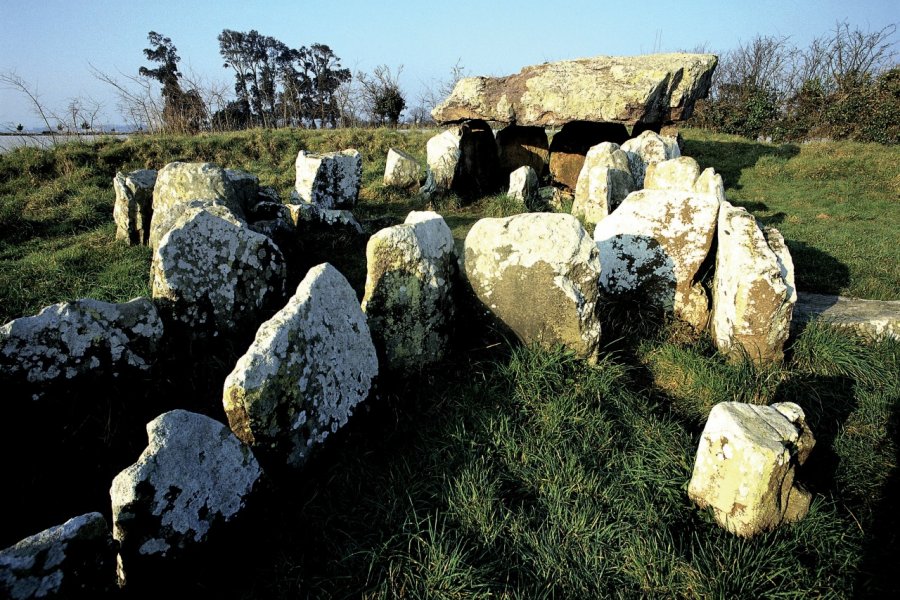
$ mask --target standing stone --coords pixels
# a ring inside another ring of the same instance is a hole
[[[113,181],[116,199],[114,204],[113,217],[117,227],[115,239],[127,241],[131,245],[145,245],[149,242],[153,200],[153,192],[157,176],[157,170],[137,170],[126,174],[118,172]]]
[[[528,166],[523,166],[511,173],[509,177],[509,187],[507,193],[508,197],[521,201],[526,208],[531,209],[535,208],[539,202],[539,184],[538,175],[532,167]]]
[[[510,173],[523,166],[531,166],[540,178],[548,172],[550,156],[548,139],[545,129],[541,127],[526,127],[515,125],[509,125],[497,132],[496,139],[498,150],[499,167],[501,174]]]
[[[596,314],[600,262],[597,249],[576,218],[568,214],[527,213],[506,218],[485,218],[475,223],[465,240],[465,271],[470,284],[480,301],[525,344],[538,343],[545,347],[562,344],[581,357],[591,360],[596,358],[600,337],[600,323]]]
[[[110,491],[113,520],[113,536],[119,544],[119,583],[135,583],[141,578],[154,576],[155,558],[175,559],[189,549],[205,542],[212,533],[239,515],[263,473],[253,454],[222,424],[206,416],[182,410],[174,410],[163,414],[147,424],[148,445],[135,463],[119,473],[113,480]]]
[[[717,174],[714,169],[710,167],[704,170],[697,179],[694,185],[694,191],[703,194],[711,194],[718,198],[720,203],[726,201],[724,183],[721,175]]]
[[[116,304],[87,299],[48,306],[35,316],[19,318],[0,327],[0,375],[13,378],[23,378],[32,384],[68,380],[89,374],[114,373],[122,369],[148,370],[162,341],[163,323],[153,303],[148,298],[136,298],[126,303]]]
[[[368,270],[362,308],[367,317],[373,340],[383,360],[383,368],[398,372],[416,371],[442,360],[446,353],[455,311],[453,299],[457,260],[452,233],[441,216],[433,212],[410,212],[404,224],[382,229],[370,238],[366,251]]]
[[[645,131],[637,137],[628,140],[621,145],[621,149],[627,153],[631,170],[632,176],[638,189],[643,188],[645,176],[648,166],[653,163],[660,162],[680,157],[680,151],[676,140],[661,136],[652,131]]]
[[[734,402],[722,402],[713,407],[701,436],[692,477],[688,489],[689,497],[701,508],[711,507],[718,525],[739,536],[749,537],[774,528],[784,522],[798,521],[807,514],[811,499],[811,494],[795,482],[795,468],[806,461],[816,441],[806,424],[803,410],[794,403],[779,403],[767,407]]]
[[[757,362],[779,362],[783,356],[783,346],[789,334],[793,308],[797,298],[792,259],[782,236],[775,228],[761,230],[754,217],[745,209],[723,202],[718,219],[718,246],[713,291],[711,329],[715,343],[720,350],[738,358],[744,355]]]
[[[427,179],[422,189],[422,193],[426,195],[440,195],[449,193],[453,185],[461,155],[460,144],[463,130],[457,126],[448,129],[430,138],[426,144],[427,162]]]
[[[635,188],[626,154],[620,150],[618,145],[608,142],[604,142],[588,150],[575,190],[575,197],[571,214],[583,219],[589,226],[595,225],[619,205]]]
[[[422,189],[422,193],[427,196],[446,194],[452,191],[465,199],[469,199],[496,192],[499,186],[497,148],[491,128],[484,121],[467,121],[429,139],[427,146],[428,173],[426,182]]]
[[[419,186],[422,171],[421,167],[414,157],[404,152],[391,147],[388,152],[383,182],[384,186],[391,186],[408,189],[413,189]]]
[[[224,169],[210,163],[194,163],[174,162],[168,164],[159,171],[153,193],[153,217],[150,234],[150,246],[155,252],[161,239],[172,227],[183,211],[200,199],[224,206],[232,211],[237,218],[243,218],[243,211],[240,198],[235,189],[232,180]]]
[[[236,331],[252,324],[274,299],[281,298],[284,290],[285,265],[281,251],[267,236],[254,232],[225,207],[216,205],[200,205],[184,211],[161,241],[151,263],[152,294],[154,298],[168,301],[167,309],[173,319],[185,325],[193,337],[201,337],[211,330],[213,334]]]
[[[327,262],[309,270],[286,306],[258,329],[254,342],[225,381],[223,403],[231,428],[239,438],[274,461],[298,467],[304,464],[313,448],[346,424],[354,408],[367,397],[371,382],[378,370],[376,353],[366,322],[355,293],[343,275]]]
[[[362,160],[358,151],[354,149],[337,152],[315,154],[300,150],[295,162],[296,175],[295,190],[303,202],[314,204],[320,208],[329,209],[352,208],[357,202],[361,183],[362,169]]]
[[[597,224],[594,237],[599,248],[602,267],[600,285],[609,294],[632,298],[650,304],[687,322],[699,331],[705,328],[709,316],[708,301],[705,291],[697,281],[698,272],[712,245],[719,205],[718,199],[711,195],[672,191],[642,190],[630,194],[616,210]]]
[[[41,598],[97,598],[113,591],[115,587],[115,549],[105,518],[99,513],[94,512],[79,516],[27,538],[8,548],[0,551],[0,595],[11,600],[21,600]]]
[[[698,181],[701,174],[699,165],[693,158],[682,156],[672,159],[648,164],[646,169],[644,187],[646,189],[686,191],[697,191]],[[715,182],[711,181],[703,181],[699,187],[708,189],[712,187],[711,192],[717,195],[714,188]]]
[[[553,136],[550,146],[550,171],[553,181],[575,191],[579,176],[589,149],[603,142],[610,142],[616,144],[623,144],[628,138],[628,130],[622,123],[605,123],[579,122],[578,121],[565,124],[560,131]]]
[[[238,203],[245,214],[253,210],[258,202],[261,190],[258,177],[251,173],[245,171],[233,169],[225,169],[225,172],[232,185]]]

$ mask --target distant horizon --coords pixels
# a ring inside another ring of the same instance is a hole
[[[500,0],[486,5],[469,0],[420,8],[422,4],[400,1],[374,9],[370,3],[346,0],[338,11],[321,3],[272,1],[262,8],[230,0],[222,0],[212,11],[207,3],[137,0],[127,6],[106,0],[80,5],[59,0],[49,0],[36,4],[6,0],[4,18],[0,24],[0,73],[14,73],[23,79],[47,109],[62,114],[73,97],[98,102],[97,121],[124,128],[113,89],[91,75],[91,67],[116,78],[137,77],[140,66],[150,66],[141,51],[148,46],[147,34],[151,29],[171,38],[181,58],[180,71],[204,84],[233,91],[234,75],[222,67],[216,36],[224,29],[258,32],[275,37],[293,48],[319,43],[328,44],[354,76],[384,63],[394,71],[403,66],[399,79],[409,110],[419,104],[420,97],[447,79],[453,66],[460,65],[466,75],[509,75],[533,64],[602,55],[624,56],[701,49],[720,56],[759,35],[786,37],[800,49],[841,22],[868,32],[898,25],[900,13],[894,0],[864,0],[851,7],[840,1],[766,0],[737,6],[708,0],[684,3],[673,10],[671,3],[652,0],[642,3],[640,13],[621,5],[582,1],[555,3],[549,13],[544,2]],[[46,130],[25,94],[0,86],[0,130],[9,131],[21,123],[27,130]],[[900,34],[890,38],[896,48]]]

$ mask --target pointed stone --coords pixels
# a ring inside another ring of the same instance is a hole
[[[157,176],[157,170],[137,170],[126,174],[118,172],[114,179],[115,203],[113,213],[113,217],[117,227],[116,232],[116,239],[126,241],[130,245],[148,245],[153,211],[153,192]]]

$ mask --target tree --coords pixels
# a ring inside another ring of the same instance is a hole
[[[273,37],[262,35],[255,29],[245,33],[226,29],[218,37],[221,56],[225,59],[224,68],[232,68],[235,72],[235,92],[239,100],[245,101],[250,105],[253,124],[269,127],[277,126],[277,79],[280,65],[284,63],[285,55],[290,51],[287,46]]]
[[[20,122],[16,127],[16,131],[18,132],[22,132],[24,128],[22,124]]]
[[[399,77],[403,69],[402,65],[397,69],[396,73],[392,73],[389,67],[385,65],[378,65],[369,76],[360,72],[357,77],[361,85],[367,107],[373,121],[382,125],[386,123],[394,127],[398,124],[400,115],[406,105],[399,83]]]
[[[159,82],[162,86],[163,107],[162,118],[167,129],[192,133],[199,131],[206,119],[206,108],[199,93],[194,89],[183,91],[179,81],[181,74],[178,69],[179,57],[171,39],[151,30],[147,36],[152,47],[143,50],[147,60],[160,65],[155,68],[139,67],[139,75]]]

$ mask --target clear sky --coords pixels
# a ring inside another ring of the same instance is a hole
[[[181,69],[231,84],[232,72],[223,68],[216,37],[225,28],[243,31],[255,29],[295,47],[317,43],[327,43],[352,71],[369,71],[377,65],[404,66],[400,81],[412,106],[423,87],[446,78],[458,60],[470,75],[505,75],[540,62],[599,55],[630,55],[661,51],[689,50],[702,45],[720,54],[759,34],[789,36],[793,44],[802,47],[843,20],[868,31],[900,22],[900,0],[754,0],[610,1],[522,0],[429,2],[401,0],[373,1],[352,0],[282,1],[222,0],[211,2],[155,0],[0,0],[0,72],[15,72],[37,89],[43,104],[61,112],[72,97],[91,97],[105,104],[108,122],[121,123],[111,89],[91,76],[89,63],[108,74],[135,74],[145,62],[142,52],[151,29],[171,38],[182,59]],[[20,94],[0,88],[0,130],[20,122],[30,127],[40,124],[28,103]]]

